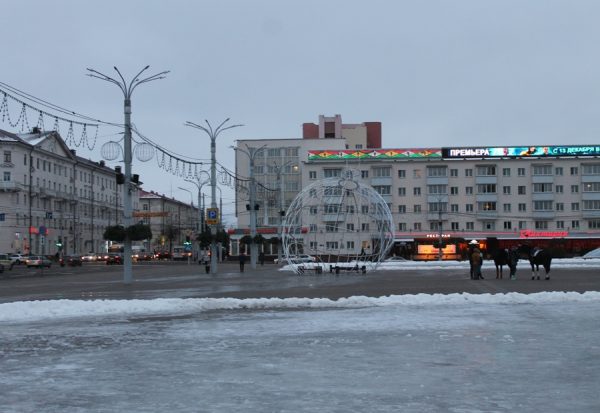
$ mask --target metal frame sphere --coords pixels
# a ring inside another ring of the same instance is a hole
[[[282,244],[286,260],[297,274],[314,268],[333,269],[339,268],[364,272],[374,270],[387,255],[393,244],[393,219],[389,208],[383,197],[370,186],[360,182],[360,171],[344,170],[340,177],[326,178],[315,182],[303,189],[296,197],[288,208],[282,226]],[[308,254],[316,257],[316,264],[293,262],[293,256],[299,254]]]

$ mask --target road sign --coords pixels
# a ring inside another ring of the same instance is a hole
[[[206,223],[209,225],[218,225],[219,223],[219,209],[217,208],[208,208],[206,214]]]

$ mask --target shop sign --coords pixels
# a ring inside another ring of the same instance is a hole
[[[520,238],[563,238],[569,235],[569,231],[546,231],[524,230],[520,230]]]

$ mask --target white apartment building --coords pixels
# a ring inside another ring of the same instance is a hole
[[[75,150],[70,150],[57,132],[45,132],[34,129],[30,134],[14,134],[0,129],[0,153],[2,157],[0,189],[0,251],[11,253],[53,254],[59,251],[59,242],[64,253],[77,253],[106,251],[107,244],[103,237],[105,227],[123,222],[122,185],[117,185],[114,170],[104,165],[104,161],[97,162],[77,156]],[[133,190],[133,208],[137,210],[138,200],[137,191]]]
[[[464,254],[469,240],[478,239],[482,248],[497,248],[525,242],[554,248],[565,254],[577,254],[600,246],[600,146],[572,146],[390,149],[367,148],[366,141],[354,143],[352,148],[343,137],[326,138],[322,133],[318,139],[247,140],[238,142],[236,157],[236,172],[238,176],[250,177],[250,157],[254,162],[253,179],[257,184],[255,199],[258,233],[268,237],[277,236],[282,200],[285,211],[300,190],[320,179],[340,175],[345,168],[357,170],[362,183],[372,186],[385,200],[393,216],[395,243],[393,252],[419,259],[437,259],[438,251],[434,241],[443,240],[444,258],[458,258]],[[237,254],[237,241],[250,230],[249,181],[240,183],[236,192],[236,213],[238,217],[238,228],[232,231],[232,256]],[[311,245],[320,245],[319,241],[307,241],[315,237],[308,225],[304,253],[318,253]],[[273,246],[265,245],[266,254],[275,254]],[[362,244],[356,243],[354,248],[360,249]],[[323,221],[322,226],[331,225]]]

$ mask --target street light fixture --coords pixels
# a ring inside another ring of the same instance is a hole
[[[243,153],[249,158],[250,162],[249,170],[250,178],[250,209],[250,235],[252,239],[250,256],[251,260],[251,268],[256,270],[257,258],[257,247],[254,241],[256,234],[256,185],[254,177],[254,161],[257,154],[262,153],[267,146],[266,144],[258,148],[250,148],[246,143],[246,150],[239,147],[231,147],[236,151]]]
[[[211,171],[210,175],[211,179],[211,209],[217,209],[216,200],[216,139],[220,133],[230,129],[242,126],[242,124],[237,124],[226,126],[225,125],[231,118],[227,118],[216,128],[214,130],[208,120],[205,120],[207,127],[193,123],[194,122],[187,121],[185,125],[204,131],[210,138],[211,142]],[[211,243],[211,274],[216,274],[217,267],[216,241],[217,225],[211,225],[211,231],[213,236]]]
[[[133,224],[132,209],[133,211],[131,176],[132,151],[131,121],[131,96],[136,87],[144,83],[165,78],[165,75],[170,71],[164,71],[145,78],[140,78],[143,72],[147,70],[150,66],[148,65],[141,70],[128,84],[125,80],[118,68],[114,65],[114,69],[119,76],[120,80],[113,78],[93,69],[87,68],[89,76],[112,83],[119,87],[124,96],[124,164],[125,168],[123,198],[124,223],[127,228]],[[124,284],[131,284],[133,280],[132,273],[132,243],[130,237],[126,235],[124,243]]]

